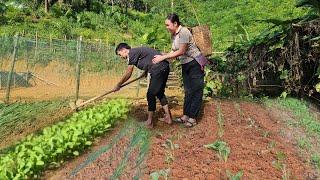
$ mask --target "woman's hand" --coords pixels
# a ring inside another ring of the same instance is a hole
[[[153,59],[152,60],[153,64],[156,64],[164,60],[165,59],[163,55],[155,55]]]
[[[171,52],[164,55],[165,54],[161,55],[155,55],[153,59],[152,60],[153,64],[156,64],[166,59],[168,59],[166,60],[176,58],[178,57],[185,54],[188,48],[188,43],[182,43],[184,44],[180,44],[180,46],[178,50],[176,51],[171,51]]]

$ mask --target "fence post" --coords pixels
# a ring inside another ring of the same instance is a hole
[[[50,48],[49,46],[50,50],[48,51],[53,52],[52,47],[52,36],[50,34],[49,39],[49,44]]]
[[[80,74],[81,58],[81,47],[82,37],[81,35],[77,42],[77,58],[76,62],[77,60],[76,71],[76,96],[75,101],[77,101],[79,97],[80,80]]]
[[[8,76],[7,85],[6,94],[5,103],[9,103],[10,92],[10,88],[12,76],[14,69],[15,62],[17,58],[17,52],[18,48],[17,48],[19,36],[18,33],[15,35],[14,42],[14,49],[12,59],[11,68]]]
[[[35,55],[34,53],[35,58],[35,62],[37,62],[37,58],[38,48],[38,32],[36,32],[35,41]]]
[[[16,73],[13,73],[13,87],[16,88]]]
[[[99,52],[101,52],[102,46],[102,41],[103,40],[99,39]]]
[[[64,35],[65,49],[65,53],[67,53],[67,37],[68,36]]]

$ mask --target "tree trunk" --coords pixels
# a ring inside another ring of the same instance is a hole
[[[48,0],[45,0],[45,13],[48,13],[49,9],[49,4]]]
[[[113,10],[114,6],[114,2],[115,1],[111,0],[112,6],[112,13],[114,9]]]
[[[148,11],[148,3],[146,1],[145,8],[145,13],[149,12]]]
[[[58,0],[59,5],[61,6],[64,2],[64,0]]]

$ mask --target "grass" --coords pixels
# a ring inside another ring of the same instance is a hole
[[[314,152],[319,152],[317,145],[313,143],[313,138],[315,141],[319,141],[320,133],[320,122],[314,114],[310,111],[308,102],[301,100],[289,97],[289,98],[265,99],[263,101],[267,107],[273,107],[285,111],[292,113],[293,117],[287,120],[286,121],[288,127],[295,128],[301,128],[305,131],[305,135],[298,135],[298,137],[295,137],[297,145],[304,155],[312,165],[320,171],[320,156]]]
[[[305,137],[300,137],[297,141],[297,143],[299,147],[299,148],[304,149],[310,149],[312,146],[309,140]]]
[[[302,100],[303,101],[293,98],[288,98],[282,99],[284,98],[273,100],[267,99],[265,102],[266,105],[270,107],[274,105],[280,107],[285,110],[291,111],[298,120],[297,125],[298,125],[304,128],[308,133],[312,135],[316,135],[320,136],[320,121],[318,121],[316,117],[309,111],[308,103],[307,102]]]

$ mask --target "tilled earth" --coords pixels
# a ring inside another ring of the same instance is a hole
[[[224,100],[213,100],[205,104],[202,115],[196,126],[192,128],[186,128],[179,124],[168,125],[157,121],[155,128],[151,130],[145,128],[142,121],[146,118],[146,103],[137,103],[130,114],[132,118],[120,124],[109,133],[96,141],[94,146],[84,154],[66,163],[59,169],[47,171],[43,177],[45,179],[147,179],[158,176],[162,179],[228,179],[230,173],[234,175],[238,172],[243,171],[242,179],[315,179],[320,178],[313,173],[313,169],[298,155],[296,146],[282,135],[281,130],[286,126],[271,115],[269,110],[265,106],[255,103]],[[225,162],[216,151],[203,146],[212,143],[217,140],[223,140],[230,148],[230,154]],[[171,101],[173,118],[182,114],[182,106]],[[157,113],[157,118],[161,117],[162,113]]]

